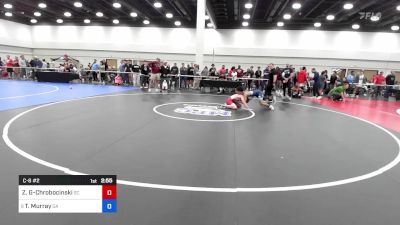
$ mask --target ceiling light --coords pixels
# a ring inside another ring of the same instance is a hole
[[[66,17],[71,17],[73,15],[69,12],[65,12],[64,15]]]
[[[114,19],[113,22],[115,24],[119,24],[120,21],[118,19]]]
[[[56,22],[60,24],[64,22],[63,21],[62,19],[57,19]]]
[[[147,25],[150,24],[150,21],[146,19],[147,20],[143,20],[143,24]]]
[[[314,22],[314,27],[318,27],[316,28],[321,27],[321,23],[320,22],[316,22],[315,24]]]
[[[6,11],[5,16],[10,17],[12,16],[12,13],[11,12],[7,12]]]
[[[132,17],[137,17],[139,15],[135,12],[131,12],[130,15]]]
[[[400,10],[400,6],[399,4],[396,8],[399,12]]]
[[[277,22],[277,26],[279,27],[283,27],[284,26],[284,22]]]
[[[352,27],[352,29],[357,30],[361,27],[360,26],[359,24],[353,24]]]
[[[34,24],[36,24],[38,21],[35,19],[31,19],[30,22]]]
[[[4,8],[10,9],[13,8],[12,4],[6,3],[5,5],[4,3]]]
[[[242,26],[246,27],[250,25],[249,24],[247,21],[243,21],[245,22],[242,22]]]
[[[253,6],[253,4],[251,3],[246,3],[245,6],[246,9],[251,9]]]
[[[91,20],[90,19],[86,19],[85,18],[84,23],[87,24],[91,23]]]
[[[335,16],[333,15],[329,15],[325,18],[328,20],[330,20],[330,21],[335,19]]]
[[[34,12],[34,16],[39,17],[41,16],[41,13],[39,12]]]
[[[371,21],[375,22],[380,20],[380,18],[378,16],[374,15],[372,16],[371,17]]]
[[[347,10],[349,10],[353,8],[353,4],[349,3],[345,3],[347,4],[344,4],[343,8]]]
[[[211,23],[207,23],[207,27],[211,28],[215,26]]]
[[[297,3],[293,3],[292,6],[293,9],[300,9],[302,5],[300,3],[296,2]]]
[[[291,19],[291,15],[289,14],[284,14],[283,18],[286,20],[287,20]]]
[[[44,3],[39,3],[38,6],[40,8],[45,8],[48,6]]]
[[[155,2],[154,5],[154,7],[159,8],[163,7],[161,6],[163,5],[159,2]]]
[[[115,2],[114,4],[113,2],[113,7],[116,8],[121,8],[121,4],[117,2]]]
[[[172,18],[173,16],[173,14],[171,13],[167,13],[166,16],[168,18]]]
[[[250,14],[244,14],[243,17],[245,19],[250,19]]]
[[[97,12],[96,15],[98,17],[103,17],[105,15],[101,12]]]
[[[391,28],[392,31],[398,31],[400,28],[398,25],[393,25]]]
[[[209,20],[211,18],[207,15],[205,15],[205,20]]]
[[[74,6],[78,8],[80,8],[84,5],[80,2],[74,2]]]
[[[177,26],[181,26],[181,22],[179,21],[175,21],[174,25],[175,24]]]

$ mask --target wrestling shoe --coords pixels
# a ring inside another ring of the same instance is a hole
[[[271,105],[270,104],[268,108],[272,111],[274,111],[276,109]]]

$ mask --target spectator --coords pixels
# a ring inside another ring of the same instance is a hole
[[[140,69],[141,74],[142,74],[140,78],[141,78],[141,88],[145,88],[147,84],[148,89],[149,87],[149,83],[150,77],[149,79],[150,68],[147,63],[143,63],[141,66],[141,71]]]
[[[360,74],[355,76],[354,83],[356,84],[355,91],[355,96],[358,97],[360,93],[360,90],[364,91],[364,96],[366,96],[367,87],[365,86],[363,86],[367,83],[367,79],[365,75],[363,69]]]
[[[100,65],[98,64],[96,59],[95,58],[91,66],[93,80],[96,81],[101,81],[98,78],[98,74],[100,69]]]
[[[253,80],[254,78],[254,72],[253,68],[255,67],[251,66],[250,67],[248,70],[247,68],[246,77],[249,78],[247,82],[247,89],[250,90],[251,90],[253,82],[252,78]]]
[[[386,85],[391,85],[395,85],[395,73],[394,71],[390,71],[392,72],[388,75],[386,77],[385,82],[386,80]],[[384,98],[389,98],[390,94],[391,96],[393,92],[393,86],[387,86],[386,89],[385,93],[384,94]]]
[[[222,65],[222,67],[219,71],[219,73],[218,71],[220,79],[226,79],[227,68],[226,70],[225,65]]]
[[[199,65],[195,64],[194,67],[194,77],[195,75],[194,79],[193,88],[195,89],[199,89],[200,87],[199,88],[201,78],[199,77],[201,74],[199,67]],[[208,67],[206,72],[205,70],[207,76],[208,72]]]
[[[351,85],[353,84],[354,76],[354,71],[351,71],[350,74],[348,74],[346,78],[347,82],[349,82],[350,86]]]
[[[19,59],[16,55],[13,62],[14,72],[14,74],[15,78],[19,79],[20,77]]]
[[[320,76],[320,84],[319,88],[320,88],[319,92],[320,96],[323,96],[324,95],[327,84],[328,77],[327,72],[326,70],[322,72]]]
[[[10,55],[7,55],[6,58],[6,64],[8,76],[9,78],[13,78],[13,72],[14,72],[13,68],[14,62]]]
[[[236,69],[237,75],[237,79],[238,77],[240,81],[241,79],[244,75],[244,71],[241,67],[241,65],[238,65],[238,68]]]
[[[132,75],[133,80],[132,82],[134,86],[138,86],[140,81],[140,73],[141,67],[138,62],[139,61],[134,61],[134,62],[131,68],[133,73],[133,77]]]
[[[180,83],[181,81],[180,87],[183,88],[189,88],[187,80],[188,69],[185,65],[185,63],[182,63],[180,70],[180,76],[181,74],[180,81],[181,79]],[[183,87],[182,85],[183,83]]]
[[[338,79],[337,71],[333,71],[333,73],[330,78],[329,82],[330,90],[331,90],[336,87],[337,83],[336,83]]]
[[[302,67],[298,74],[297,78],[297,82],[300,88],[305,88],[303,87],[307,86],[307,72],[306,67]]]
[[[315,68],[312,68],[313,78],[314,83],[313,86],[313,97],[319,99],[323,98],[320,95],[320,75],[316,70]]]
[[[238,74],[236,69],[234,65],[230,70],[229,73],[229,78],[234,81],[236,81],[238,77]]]
[[[25,55],[20,55],[19,64],[19,65],[21,68],[21,77],[25,79],[27,74],[26,71],[27,71],[26,66],[27,68],[27,62],[24,56]]]
[[[292,67],[288,65],[287,66],[283,71],[282,74],[282,84],[283,94],[283,98],[291,97],[293,95],[291,94],[292,88],[292,80],[294,76],[294,71]],[[297,83],[300,88],[302,87],[301,83]],[[286,96],[286,90],[288,95]],[[277,75],[277,79],[278,81],[278,77]]]
[[[175,64],[171,67],[171,75],[172,75],[170,79],[170,87],[172,87],[173,82],[174,84],[174,89],[177,90],[179,81],[179,77],[178,76],[179,72],[179,68],[177,67],[177,63],[173,63]]]
[[[217,72],[214,64],[212,64],[210,69],[209,70],[209,76],[216,76],[217,74]]]
[[[195,72],[194,64],[192,62],[189,66],[188,64],[188,75],[187,80],[189,84],[189,87],[193,88],[193,84]]]
[[[166,81],[167,85],[167,90],[170,91],[170,78],[168,77],[170,73],[170,66],[166,63],[168,62],[164,62],[162,66],[161,67],[160,84],[160,93],[162,93],[164,81]]]
[[[260,66],[258,66],[256,71],[255,72],[255,78],[257,79],[261,79],[262,74],[263,76],[263,71],[262,71]],[[255,81],[256,89],[260,89],[261,83],[261,81],[259,80],[257,80]]]
[[[374,85],[372,96],[370,97],[374,97],[376,98],[380,95],[381,95],[383,85],[385,84],[385,78],[382,71],[378,74],[373,76],[373,82],[375,86]]]

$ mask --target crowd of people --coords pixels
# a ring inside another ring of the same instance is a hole
[[[213,63],[210,67],[206,66],[201,70],[199,65],[193,63],[187,64],[181,63],[178,67],[177,63],[170,64],[159,59],[143,62],[127,60],[121,60],[117,67],[108,65],[106,60],[99,61],[95,60],[84,68],[82,64],[78,69],[75,64],[67,62],[61,64],[56,68],[51,68],[49,63],[45,59],[41,60],[37,57],[27,61],[24,55],[13,57],[8,54],[4,61],[0,59],[0,66],[3,70],[3,76],[14,78],[24,78],[29,76],[34,68],[47,69],[53,69],[60,72],[72,72],[79,73],[81,78],[91,82],[110,83],[117,85],[129,85],[140,86],[141,88],[156,89],[161,92],[164,90],[168,91],[180,89],[199,89],[201,79],[208,79],[241,81],[246,90],[265,90],[265,96],[271,96],[271,92],[275,91],[276,95],[281,96],[285,99],[299,98],[306,92],[310,92],[315,99],[325,95],[329,95],[340,86],[348,86],[345,90],[345,94],[356,97],[369,94],[376,98],[383,93],[383,97],[387,98],[393,94],[393,87],[397,82],[393,71],[386,76],[381,72],[373,76],[369,81],[363,70],[357,73],[353,71],[344,76],[339,76],[338,71],[334,71],[330,75],[326,69],[320,73],[313,67],[309,72],[305,66],[297,70],[289,64],[282,68],[278,67],[271,63],[265,68],[251,66],[245,69],[240,65],[228,68],[223,64],[218,70]],[[222,88],[218,89],[220,93],[226,91]],[[373,83],[372,87],[368,88],[368,84]]]

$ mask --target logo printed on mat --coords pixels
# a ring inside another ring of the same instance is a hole
[[[218,106],[202,105],[184,104],[184,108],[178,108],[174,110],[174,112],[184,114],[188,114],[204,116],[215,116],[230,117],[231,115],[231,111],[227,111],[222,109],[218,109]]]

